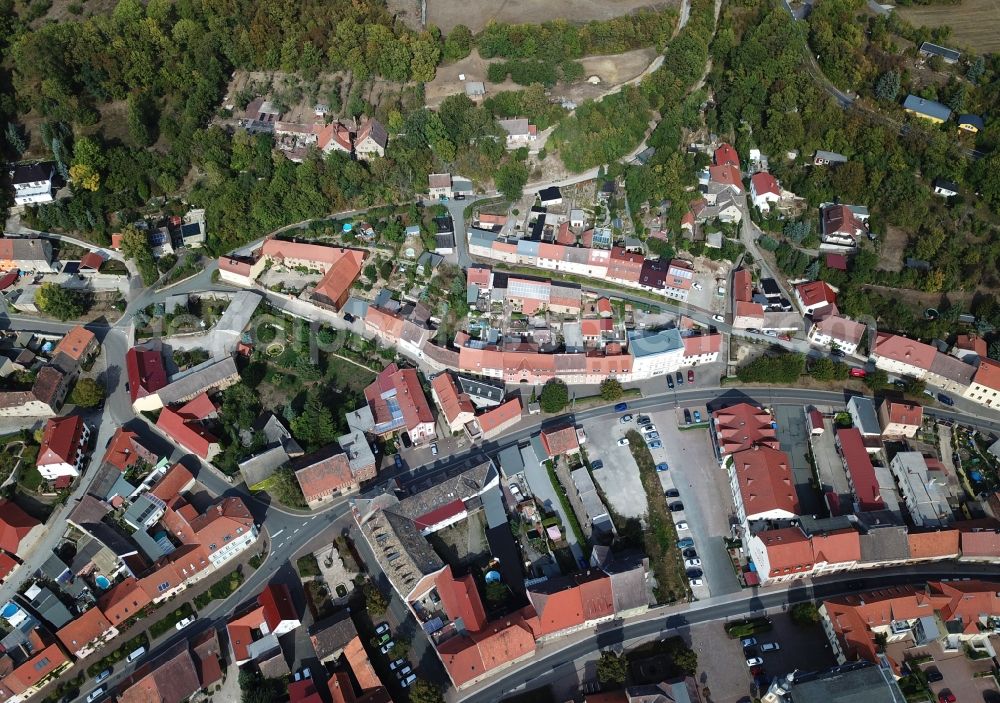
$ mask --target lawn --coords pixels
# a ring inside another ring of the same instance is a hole
[[[997,6],[994,0],[962,0],[957,4],[937,4],[900,7],[894,10],[910,23],[918,27],[934,27],[946,25],[952,28],[951,40],[946,44],[950,46],[967,47],[978,53],[988,53],[1000,50],[1000,33],[997,26]]]
[[[203,609],[215,600],[225,599],[237,590],[243,582],[244,578],[240,570],[236,569],[228,575],[213,585],[205,592],[195,597],[194,602],[194,607],[199,610]]]
[[[18,482],[21,488],[27,492],[32,493],[37,493],[44,481],[36,466],[28,464],[25,460],[27,468],[20,472],[20,476]]]
[[[675,528],[651,453],[641,435],[636,430],[630,430],[627,434],[630,450],[636,462],[647,500],[647,520],[648,528],[644,535],[645,549],[652,565],[657,584],[654,590],[658,602],[665,603],[686,599],[690,592],[681,554],[676,545],[677,537]]]
[[[315,555],[309,554],[298,559],[296,563],[296,567],[301,578],[314,577],[320,576],[320,570]]]
[[[182,619],[197,615],[190,603],[185,603],[169,613],[165,617],[154,623],[149,628],[149,634],[155,640],[171,630]]]

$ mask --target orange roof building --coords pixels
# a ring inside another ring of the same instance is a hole
[[[97,350],[98,344],[95,334],[78,324],[70,330],[57,344],[52,352],[53,359],[61,354],[74,363],[79,363]]]
[[[374,433],[383,437],[404,430],[414,444],[422,444],[437,438],[433,414],[425,396],[416,370],[411,368],[400,369],[394,362],[380,372],[373,383],[366,388],[364,393],[375,422]]]
[[[580,446],[576,430],[572,425],[568,425],[557,428],[544,430],[540,431],[540,439],[543,447],[550,459],[561,455],[577,454],[580,450]]]
[[[351,249],[314,244],[284,241],[272,238],[267,240],[261,248],[261,257],[281,263],[287,267],[319,268],[324,274],[314,287],[313,300],[328,305],[339,310],[346,302],[351,286],[360,274],[367,253],[363,250]]]
[[[118,636],[118,629],[111,624],[100,608],[93,607],[83,613],[56,632],[56,636],[66,649],[78,658],[83,658],[100,646],[104,642]]]
[[[748,449],[734,453],[731,458],[730,477],[735,506],[741,523],[745,524],[758,520],[793,518],[799,516],[800,510],[789,459],[783,451],[762,445],[755,445]]]
[[[466,631],[475,632],[483,629],[486,623],[486,614],[473,576],[468,574],[460,578],[455,578],[449,566],[438,574],[436,580],[436,589],[441,599],[445,612],[452,621],[462,620],[463,627]]]
[[[922,425],[923,417],[922,405],[914,403],[885,399],[879,408],[878,414],[883,437],[904,437],[913,438]]]
[[[535,651],[535,639],[528,624],[520,616],[513,616],[489,624],[483,631],[450,637],[437,648],[450,679],[458,690],[462,690],[482,680],[496,671],[509,667],[534,655]]]
[[[475,408],[468,394],[460,391],[453,377],[450,372],[444,371],[434,377],[431,381],[432,396],[440,409],[451,432],[460,432],[475,416]]]
[[[140,443],[137,434],[122,427],[118,427],[108,444],[103,459],[103,463],[109,464],[124,472],[139,462],[142,462],[150,466],[154,465],[157,459],[156,455]]]
[[[99,598],[98,605],[107,621],[116,626],[120,625],[139,615],[143,609],[152,602],[152,598],[146,593],[136,578],[128,577],[114,586]]]
[[[41,528],[41,523],[26,513],[15,503],[9,500],[1,500],[0,505],[0,549],[10,555],[18,555],[22,548],[27,549],[33,544],[32,532]]]
[[[932,560],[956,558],[960,552],[960,532],[956,529],[944,529],[930,532],[908,532],[907,536],[911,558],[917,560]]]
[[[501,434],[508,429],[520,422],[522,415],[522,405],[519,397],[515,397],[487,411],[476,417],[476,422],[480,429],[482,439],[491,439]]]
[[[40,689],[40,685],[54,675],[72,665],[71,661],[57,644],[50,644],[36,652],[19,666],[7,672],[0,681],[0,697],[6,700],[14,696],[19,696],[18,700],[25,700],[36,693]]]
[[[557,634],[561,635],[613,617],[615,613],[611,582],[610,577],[603,571],[595,570],[542,582],[531,587],[527,591],[528,598],[537,615],[531,622],[537,639],[542,640]]]
[[[748,403],[740,403],[712,412],[712,422],[710,426],[717,457],[722,461],[731,454],[748,449],[754,446],[762,446],[778,450],[779,446],[773,417],[764,409]]]
[[[861,546],[859,533],[853,527],[810,534],[805,533],[799,526],[759,531],[749,539],[749,550],[762,584],[776,583],[853,568],[861,559]]]
[[[980,357],[979,366],[968,389],[964,394],[969,399],[988,407],[994,407],[1000,405],[1000,362],[984,357]]]

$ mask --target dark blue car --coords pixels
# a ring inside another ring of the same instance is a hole
[[[946,405],[950,406],[954,406],[954,400],[945,394],[939,393],[937,396],[937,400]]]
[[[628,407],[627,403],[617,403],[614,408],[615,412],[623,412],[628,409]]]

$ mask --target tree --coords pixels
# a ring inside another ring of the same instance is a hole
[[[863,382],[873,391],[881,390],[889,386],[888,376],[887,372],[881,369],[875,369],[874,371],[868,372]]]
[[[367,581],[363,588],[365,599],[366,608],[369,614],[374,617],[380,617],[384,615],[388,607],[388,603],[379,589],[371,581]]]
[[[70,402],[75,405],[86,408],[93,408],[98,406],[105,399],[105,389],[92,378],[82,378],[77,381],[70,395]]]
[[[444,45],[444,58],[448,61],[454,61],[467,57],[471,51],[472,41],[472,32],[467,26],[459,24],[455,26],[447,36]]]
[[[620,382],[616,379],[609,378],[601,382],[600,387],[600,394],[603,400],[614,401],[622,397],[623,393],[623,389]]]
[[[320,391],[318,387],[313,387],[309,392],[302,413],[292,421],[291,430],[296,439],[315,449],[333,442],[337,435],[337,431],[332,412],[329,408],[324,405],[320,397]]]
[[[503,604],[508,598],[510,594],[509,590],[503,582],[495,581],[485,583],[485,596],[488,603],[495,607]]]
[[[553,414],[561,412],[566,406],[569,399],[568,388],[565,383],[559,380],[551,380],[545,384],[541,392],[540,401],[541,408],[544,412]]]
[[[974,84],[979,82],[985,71],[985,61],[983,56],[978,56],[974,62],[969,67],[966,74],[967,79]]]
[[[804,602],[794,605],[790,610],[790,616],[793,622],[801,626],[809,626],[818,624],[820,621],[820,615],[817,606],[812,602]]]
[[[307,507],[301,487],[292,469],[287,466],[279,469],[266,480],[266,489],[269,494],[284,505],[295,508],[303,508]]]
[[[423,679],[419,679],[409,688],[409,697],[410,703],[444,703],[444,696],[439,686]]]
[[[1000,339],[989,342],[988,351],[988,355],[990,359],[996,360],[1000,360]]]
[[[897,71],[891,70],[880,76],[876,82],[874,92],[877,99],[885,103],[895,102],[901,86],[901,79],[900,75]]]
[[[528,182],[529,173],[526,164],[514,161],[506,161],[498,167],[494,179],[497,190],[508,200],[517,201],[522,197],[524,185]]]
[[[127,257],[134,260],[140,272],[144,285],[148,286],[153,284],[159,278],[159,274],[149,241],[147,233],[140,230],[133,225],[128,225],[122,229],[121,246],[122,253]]]
[[[145,147],[152,145],[156,138],[153,128],[155,121],[155,109],[149,96],[143,91],[137,91],[130,94],[127,101],[127,112],[126,119],[129,135],[138,146]]]
[[[81,293],[63,287],[55,283],[43,283],[36,293],[35,302],[38,308],[45,313],[63,321],[78,318],[85,312],[85,306]]]
[[[597,673],[598,679],[602,685],[617,684],[622,685],[626,682],[628,668],[626,656],[621,656],[611,651],[603,651],[597,663]]]

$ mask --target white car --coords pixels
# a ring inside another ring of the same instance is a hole
[[[693,288],[697,290],[702,290],[703,288],[702,284],[698,283],[699,282],[694,282],[692,285]]]
[[[390,670],[395,671],[401,668],[407,664],[406,660],[402,658],[396,660],[390,664]]]
[[[438,447],[437,443],[432,443],[431,446],[431,451],[433,456],[437,456],[438,454]]]
[[[697,567],[701,566],[702,562],[700,558],[691,558],[684,561],[685,568],[690,568]]]
[[[751,667],[763,665],[764,661],[761,657],[751,657],[746,659],[746,663],[748,667]]]
[[[657,432],[656,427],[654,424],[650,424],[642,428],[642,432],[646,434],[654,432]]]
[[[401,687],[406,688],[416,681],[416,674],[410,674],[407,678],[399,680]]]
[[[685,521],[681,521],[676,523],[675,527],[677,531],[684,531],[689,529],[688,523]]]
[[[618,446],[628,446],[630,441],[626,438],[620,438],[617,442]]]
[[[772,652],[780,650],[780,645],[777,643],[764,643],[760,645],[760,652]]]
[[[410,675],[412,672],[411,666],[406,666],[397,673],[397,678],[403,679]]]
[[[97,700],[104,695],[105,691],[103,687],[98,687],[89,694],[86,699],[87,703],[92,703]]]
[[[623,415],[620,419],[620,423],[622,424],[626,424],[630,423],[633,419],[633,416],[630,414],[625,414],[627,415]]]
[[[196,621],[196,616],[190,616],[178,621],[175,625],[175,629],[178,631],[182,630]]]
[[[725,320],[723,316],[721,315],[714,315],[712,319],[715,321],[720,322],[724,322]]]
[[[381,654],[388,654],[389,651],[392,650],[395,645],[394,641],[390,640],[390,641],[380,647]]]
[[[773,337],[777,337],[778,335],[776,331],[772,330],[764,330],[763,333],[766,336]]]
[[[703,585],[704,582],[702,578],[695,578],[693,579],[689,579],[689,585],[693,587]]]

